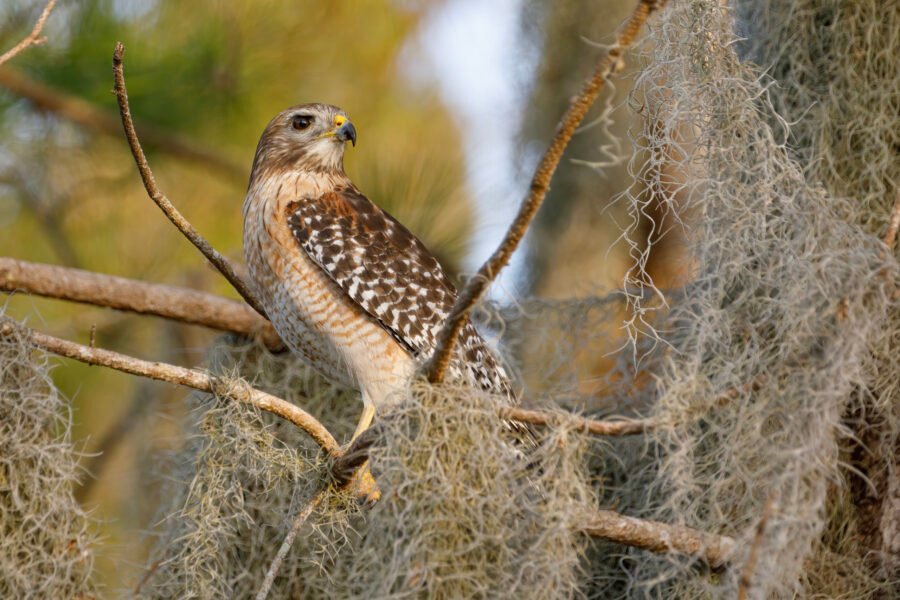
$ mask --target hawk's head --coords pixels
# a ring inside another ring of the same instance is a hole
[[[295,106],[281,112],[269,122],[259,141],[250,178],[256,177],[259,171],[277,172],[291,170],[316,171],[343,170],[344,143],[349,141],[355,145],[357,132],[345,112],[335,106],[315,103]]]

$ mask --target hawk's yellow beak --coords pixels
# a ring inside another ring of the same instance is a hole
[[[355,127],[349,119],[342,115],[337,115],[334,119],[335,128],[334,133],[335,137],[340,141],[345,142],[349,140],[355,146],[357,135]]]

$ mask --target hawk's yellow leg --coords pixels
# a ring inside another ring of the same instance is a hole
[[[375,409],[374,405],[368,402],[365,402],[361,416],[355,431],[351,439],[351,443],[357,439],[371,424],[375,415]]]
[[[381,493],[370,471],[368,460],[359,469],[354,479],[354,483],[357,487],[358,491],[362,493],[370,504],[380,499]],[[352,437],[351,444],[371,425],[375,415],[375,408],[373,404],[365,401],[363,410],[355,432]]]

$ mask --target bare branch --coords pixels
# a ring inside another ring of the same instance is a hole
[[[259,335],[268,348],[279,351],[284,345],[269,323],[244,303],[185,288],[146,282],[71,268],[0,257],[0,291],[21,292],[142,314],[154,315],[177,321],[250,336]]]
[[[113,67],[115,83],[115,89],[124,131],[148,195],[160,208],[169,219],[222,274],[246,301],[251,306],[260,314],[265,316],[265,312],[251,290],[236,272],[228,260],[212,247],[210,243],[191,225],[158,188],[137,136],[130,111],[125,83],[123,66],[124,46],[117,42],[113,59]]]
[[[275,351],[283,350],[284,346],[271,324],[245,304],[215,295],[186,288],[153,283],[77,269],[0,257],[0,292],[20,292],[141,314],[157,316],[176,321],[249,336],[258,336],[269,349]],[[501,418],[542,426],[551,426],[560,419],[573,419],[593,435],[618,436],[640,434],[653,426],[650,420],[605,421],[588,419],[577,416],[506,407],[499,412]]]
[[[56,0],[49,0],[35,24],[30,34],[0,57],[0,66],[13,58],[30,46],[42,44],[46,42],[46,38],[40,37],[42,30],[56,3]]]
[[[134,375],[167,382],[218,395],[254,406],[260,410],[274,414],[292,423],[307,433],[323,450],[336,457],[340,454],[339,445],[327,429],[311,415],[299,407],[282,399],[251,387],[242,381],[210,375],[201,371],[164,363],[146,361],[105,349],[93,348],[28,329],[31,342],[38,347],[55,354],[89,364],[103,366]],[[0,336],[7,336],[19,325],[4,316],[0,321]]]
[[[15,69],[5,67],[0,69],[0,84],[14,94],[27,100],[38,109],[52,113],[97,132],[119,139],[121,135],[121,124],[116,115],[83,99],[35,80]],[[186,138],[163,130],[146,123],[138,123],[137,128],[140,132],[141,138],[148,146],[214,171],[236,185],[246,186],[247,178],[246,169],[215,151]]]
[[[499,410],[500,418],[540,426],[551,426],[562,419],[566,419],[594,435],[613,436],[622,436],[640,434],[653,427],[653,422],[649,420],[630,420],[604,421],[588,419],[571,415],[523,409],[512,407],[504,407]]]
[[[427,379],[433,383],[441,382],[449,364],[458,335],[465,323],[469,312],[501,270],[506,266],[542,203],[549,188],[551,179],[572,136],[601,91],[607,78],[623,68],[623,52],[633,43],[649,15],[664,4],[666,0],[640,0],[629,20],[620,27],[615,43],[598,63],[593,73],[584,83],[579,93],[573,97],[567,110],[557,127],[556,134],[541,159],[532,178],[528,194],[521,204],[519,211],[498,248],[469,281],[459,295],[448,318],[439,334],[436,349],[424,368]]]
[[[323,488],[315,494],[315,495],[296,516],[293,521],[292,526],[279,549],[266,574],[263,582],[256,596],[256,600],[265,600],[269,593],[283,561],[290,550],[299,532],[302,528],[308,518],[319,504],[321,503],[329,489]]]
[[[735,548],[735,542],[732,538],[700,531],[685,527],[670,525],[664,523],[625,516],[609,510],[598,510],[583,529],[588,535],[657,553],[677,552],[701,558],[712,568],[717,569],[726,566]]]
[[[737,600],[746,600],[749,591],[752,585],[752,579],[760,547],[761,546],[768,520],[775,509],[775,498],[774,494],[770,493],[763,508],[757,527],[749,554],[741,574],[737,596]]]

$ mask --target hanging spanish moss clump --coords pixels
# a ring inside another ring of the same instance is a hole
[[[78,457],[71,441],[71,421],[68,407],[51,380],[46,355],[31,348],[26,333],[0,312],[0,327],[4,328],[0,341],[0,598],[71,598],[92,596],[96,591],[90,580],[93,564],[95,540],[88,530],[88,517],[75,499],[73,492],[78,483]]]

